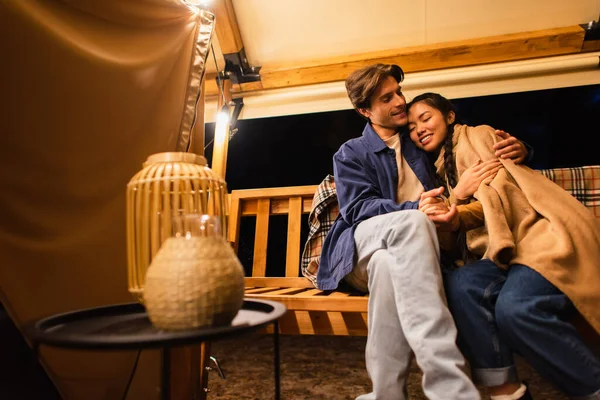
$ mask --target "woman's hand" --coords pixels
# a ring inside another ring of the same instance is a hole
[[[459,180],[455,188],[453,189],[454,195],[458,200],[466,200],[471,197],[478,189],[482,182],[489,184],[503,166],[498,159],[492,159],[484,162],[480,160],[470,167],[465,170]]]
[[[502,140],[495,144],[494,144],[493,148],[497,157],[505,159],[512,159],[515,164],[520,164],[526,159],[528,152],[524,144],[520,141],[506,132],[501,130],[496,130],[495,132]]]

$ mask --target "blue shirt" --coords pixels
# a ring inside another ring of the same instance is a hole
[[[404,202],[400,204],[396,202],[398,183],[398,169],[395,150],[389,148],[367,122],[361,137],[352,139],[343,144],[333,157],[335,182],[340,211],[323,244],[317,280],[318,288],[322,290],[335,290],[339,283],[353,268],[355,257],[354,230],[359,223],[371,217],[401,210],[417,209],[419,200]],[[418,149],[410,139],[408,132],[400,135],[402,155],[416,175],[426,191],[438,187],[435,173],[426,153]]]

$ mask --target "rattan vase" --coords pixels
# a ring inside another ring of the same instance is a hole
[[[128,285],[128,290],[139,302],[144,303],[144,286],[147,269],[164,241],[172,235],[171,218],[173,213],[186,214],[198,213],[215,216],[219,219],[221,226],[225,227],[227,187],[225,181],[207,166],[205,158],[192,153],[174,152],[152,154],[148,157],[141,170],[132,177],[127,186],[127,213],[126,217]],[[223,230],[222,235],[227,235]]]
[[[244,294],[244,274],[242,265],[229,244],[222,236],[215,217],[186,215],[183,233],[167,239],[154,258],[147,272],[144,293],[144,303],[150,320],[157,328],[165,330],[181,330],[209,326],[220,326],[229,324],[242,306]],[[194,231],[194,225],[201,228]]]

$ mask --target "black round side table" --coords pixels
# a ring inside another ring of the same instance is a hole
[[[35,351],[42,344],[61,348],[96,350],[120,350],[162,348],[161,396],[162,400],[168,400],[170,396],[170,348],[219,340],[235,337],[258,330],[270,324],[274,324],[274,351],[275,399],[280,400],[280,393],[278,320],[287,310],[283,304],[271,301],[250,299],[245,299],[242,307],[230,325],[226,326],[201,328],[182,331],[160,331],[152,325],[143,306],[138,303],[127,303],[79,310],[50,316],[36,321],[28,330]]]

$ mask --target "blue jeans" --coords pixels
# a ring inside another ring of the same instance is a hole
[[[489,260],[481,260],[466,266],[445,272],[448,303],[458,329],[458,344],[471,366],[474,383],[490,386],[519,381],[513,359],[513,351],[523,356],[543,377],[553,382],[570,397],[581,399],[600,399],[600,361],[586,345],[574,327],[566,321],[577,312],[571,301],[564,294],[537,272],[525,265],[513,265],[507,270],[502,270]]]

